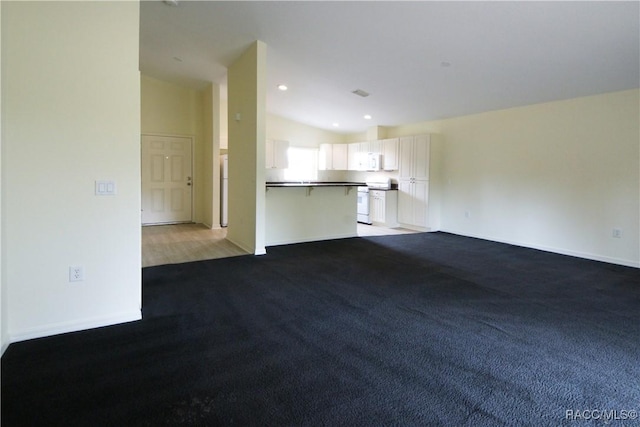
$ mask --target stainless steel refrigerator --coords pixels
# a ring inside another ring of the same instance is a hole
[[[220,218],[221,226],[225,228],[228,224],[228,154],[221,155],[220,163],[221,187],[220,195],[221,193],[221,198],[220,209],[221,207]]]

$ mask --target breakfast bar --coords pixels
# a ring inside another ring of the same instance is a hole
[[[266,246],[271,246],[294,243],[352,237],[357,236],[357,187],[366,184],[357,182],[266,182]]]

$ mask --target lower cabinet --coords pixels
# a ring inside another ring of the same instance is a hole
[[[369,190],[370,205],[370,217],[372,224],[381,225],[388,227],[398,227],[397,217],[398,195],[398,191],[394,190]]]
[[[399,180],[398,187],[398,223],[425,231],[428,227],[428,211],[429,189],[429,181],[423,180],[417,180],[412,178],[405,180]]]

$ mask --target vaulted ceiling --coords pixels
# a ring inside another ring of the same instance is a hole
[[[307,1],[179,1],[175,7],[159,0],[141,1],[140,68],[143,74],[199,89],[211,81],[225,85],[227,68],[255,39],[267,43],[267,111],[314,126],[339,132],[360,132],[373,125],[390,126],[640,87],[640,2],[555,2]],[[370,96],[362,97],[352,93],[356,88],[368,92]],[[278,91],[278,84],[287,84],[288,91]]]

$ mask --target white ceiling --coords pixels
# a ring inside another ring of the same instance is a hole
[[[267,111],[313,126],[340,132],[360,132],[372,126],[391,126],[640,87],[640,2],[498,2],[356,1],[348,2],[326,1],[179,1],[177,8],[158,0],[141,2],[140,69],[144,74],[198,89],[210,81],[225,84],[227,67],[256,39],[267,43]],[[372,94],[364,99],[351,93],[354,89],[362,89]],[[281,92],[275,87],[281,83],[288,85],[289,91]],[[364,120],[364,114],[372,114],[373,120]]]

